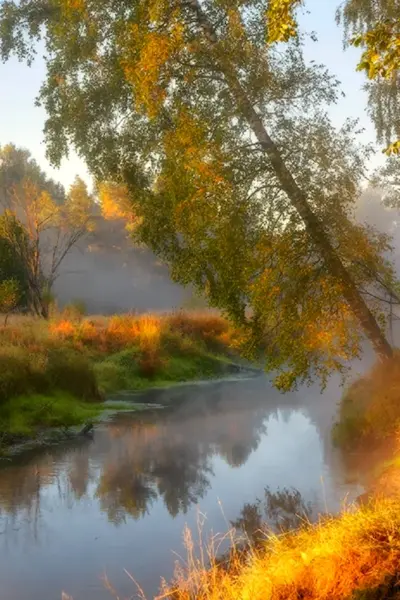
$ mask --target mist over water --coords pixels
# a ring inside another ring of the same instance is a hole
[[[51,448],[14,461],[0,469],[0,576],[2,583],[2,600],[55,600],[63,589],[77,600],[106,600],[111,598],[101,579],[105,572],[122,598],[131,597],[134,588],[124,569],[133,574],[150,598],[157,592],[161,576],[172,577],[176,553],[184,557],[182,533],[186,523],[196,535],[199,511],[204,517],[203,535],[228,531],[232,522],[240,518],[245,505],[264,499],[266,486],[274,494],[285,488],[296,488],[314,516],[327,511],[339,511],[346,496],[350,502],[362,491],[357,484],[348,484],[340,460],[331,449],[329,431],[334,412],[334,402],[324,402],[317,388],[307,388],[283,396],[274,390],[263,376],[235,382],[225,382],[160,392],[174,397],[180,409],[146,414],[139,419],[123,413],[96,431],[93,438]]]

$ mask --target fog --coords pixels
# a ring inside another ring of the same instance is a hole
[[[185,289],[172,281],[167,268],[149,250],[135,247],[128,237],[122,221],[106,221],[97,216],[95,232],[89,234],[71,251],[62,264],[59,277],[54,287],[55,294],[60,307],[74,300],[84,301],[87,311],[91,314],[110,314],[131,311],[163,311],[181,307],[193,297],[190,289]]]
[[[127,236],[123,223],[118,221],[110,222],[97,217],[96,230],[79,243],[66,258],[62,266],[54,289],[58,302],[61,307],[67,303],[78,299],[84,301],[89,313],[111,314],[135,310],[139,312],[170,310],[181,307],[190,301],[193,296],[192,291],[173,282],[170,277],[168,269],[147,249],[135,247]],[[357,205],[355,215],[357,220],[373,225],[383,232],[390,233],[393,237],[394,252],[392,257],[400,274],[400,230],[397,224],[398,210],[388,209],[382,205],[379,191],[369,189],[364,192]]]

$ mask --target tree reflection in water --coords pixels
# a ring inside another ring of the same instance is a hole
[[[54,506],[54,495],[70,506],[82,500],[99,502],[100,509],[106,513],[111,523],[118,525],[128,517],[139,519],[148,514],[155,502],[162,500],[172,518],[185,512],[205,495],[211,484],[213,456],[220,456],[232,467],[241,467],[256,449],[265,430],[264,420],[272,412],[265,407],[243,405],[227,411],[225,406],[218,407],[216,402],[211,412],[199,403],[197,411],[184,412],[180,411],[144,415],[140,420],[123,414],[95,433],[94,439],[81,439],[63,446],[50,448],[44,453],[36,453],[0,470],[0,528],[15,527],[17,522],[29,523],[35,535],[42,504],[47,500],[49,492]]]
[[[313,522],[316,516],[315,511],[315,506],[310,502],[305,502],[300,492],[294,488],[288,489],[286,488],[272,492],[269,488],[265,488],[265,495],[263,500],[258,500],[254,503],[246,503],[241,510],[240,517],[231,523],[235,529],[244,533],[251,545],[258,545],[264,540],[268,532],[273,531],[276,533],[281,532],[286,532],[295,529],[304,524]]]

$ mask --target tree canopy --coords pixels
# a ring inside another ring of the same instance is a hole
[[[400,4],[398,0],[346,0],[338,5],[337,22],[344,25],[344,44],[362,48],[362,54],[356,69],[366,73],[368,80],[366,86],[369,96],[369,113],[375,125],[379,142],[387,145],[386,154],[400,154],[400,72]],[[268,39],[270,43],[287,41],[298,34],[295,10],[304,4],[304,0],[270,0],[267,13],[268,23]]]
[[[293,10],[301,2],[267,2],[263,0],[79,0],[24,0],[4,2],[0,11],[0,50],[5,60],[12,52],[29,61],[34,57],[36,41],[42,40],[46,48],[47,78],[38,97],[48,113],[45,131],[50,159],[57,164],[72,143],[99,181],[110,181],[127,188],[132,210],[139,223],[135,234],[171,265],[173,276],[182,283],[193,283],[208,294],[210,301],[248,329],[250,349],[266,338],[270,347],[267,367],[281,372],[275,383],[284,389],[316,375],[324,381],[333,368],[343,370],[346,360],[359,352],[363,333],[368,336],[381,356],[392,355],[381,326],[386,319],[385,304],[379,301],[395,287],[394,271],[385,256],[390,244],[386,237],[355,223],[351,217],[352,207],[358,196],[368,150],[357,144],[357,123],[346,122],[338,132],[330,122],[326,107],[335,102],[340,91],[337,81],[320,65],[304,63],[300,38],[293,37],[296,25]],[[282,35],[268,26],[276,9],[290,20]],[[269,34],[288,42],[284,45],[267,43]]]

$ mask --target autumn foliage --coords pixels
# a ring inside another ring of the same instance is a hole
[[[179,312],[167,314],[119,315],[108,317],[91,317],[83,319],[71,320],[61,317],[50,322],[48,328],[49,339],[68,341],[78,349],[91,348],[103,353],[116,352],[132,345],[137,346],[144,352],[155,351],[160,348],[164,338],[171,332],[203,341],[207,346],[236,348],[240,342],[240,334],[223,318],[216,313],[205,311],[191,313]]]

